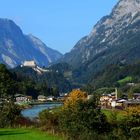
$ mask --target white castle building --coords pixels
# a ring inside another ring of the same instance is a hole
[[[23,65],[20,66],[23,67],[30,67],[31,68],[38,73],[41,74],[45,72],[50,72],[50,70],[41,68],[42,67],[37,66],[36,62],[33,60],[31,61],[24,61]]]
[[[36,61],[31,60],[33,61],[24,61],[23,65],[21,66],[30,67],[36,67],[38,65],[34,62]]]

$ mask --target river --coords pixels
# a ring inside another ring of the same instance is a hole
[[[52,104],[47,103],[46,104],[34,105],[30,108],[22,110],[21,113],[24,117],[27,117],[33,119],[31,118],[35,118],[38,117],[39,113],[44,110],[46,109],[50,109],[61,106],[63,104],[59,103],[56,104],[54,103],[55,104],[51,103]]]

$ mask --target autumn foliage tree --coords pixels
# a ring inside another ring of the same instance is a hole
[[[67,135],[68,139],[75,140],[75,139],[79,140],[92,139],[95,134],[102,133],[108,131],[108,124],[104,115],[96,105],[95,107],[96,102],[95,99],[87,100],[87,94],[84,92],[80,90],[73,90],[69,95],[68,99],[66,100],[62,109],[61,115],[59,121],[59,126],[61,131]]]
[[[123,134],[129,137],[134,137],[139,135],[138,139],[140,136],[140,132],[139,134],[140,130],[140,106],[136,105],[138,106],[133,106],[129,107],[125,110],[126,116],[124,120],[123,119],[121,126],[120,124],[123,133],[125,133]]]
[[[84,101],[87,99],[87,94],[84,92],[78,89],[74,90],[70,93],[68,98],[67,99],[64,104],[64,109],[70,108],[74,108],[77,102],[81,100]]]

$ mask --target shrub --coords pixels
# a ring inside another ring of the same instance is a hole
[[[134,127],[130,129],[130,131],[132,138],[137,139],[139,139],[140,137],[140,127]]]
[[[89,138],[92,137],[92,134],[100,134],[105,133],[109,131],[110,131],[109,126],[109,124],[107,123],[105,115],[101,112],[99,108],[94,108],[94,103],[88,101],[84,101],[80,100],[75,104],[75,108],[77,109],[72,110],[69,107],[64,109],[62,112],[60,119],[60,127],[61,131],[67,134],[67,136],[72,138],[73,139],[78,139],[78,136],[80,140],[81,140],[82,135],[84,135]]]
[[[60,112],[56,112],[52,110],[45,110],[43,111],[39,114],[40,124],[43,130],[51,130],[54,134],[54,132],[58,131],[59,121],[59,116]]]
[[[20,109],[17,105],[13,104],[15,103],[11,101],[7,102],[4,102],[1,107],[0,110],[0,127],[2,127],[11,126],[11,127],[18,124],[18,120],[19,120],[21,116],[20,115],[21,110]]]

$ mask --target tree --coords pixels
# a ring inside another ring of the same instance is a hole
[[[11,126],[11,127],[17,124],[18,124],[18,120],[19,120],[21,116],[20,111],[21,113],[21,108],[20,110],[19,106],[15,105],[13,101],[11,99],[9,102],[5,101],[0,108],[0,127]]]
[[[139,126],[140,128],[140,106],[131,106],[133,107],[128,107],[125,111],[126,115],[125,119],[123,119],[120,126],[122,130],[122,131],[125,135],[130,137],[132,134],[132,136],[137,135],[137,130],[140,131]]]
[[[51,129],[54,134],[55,130],[57,130],[59,122],[59,116],[60,112],[55,111],[51,110],[43,110],[43,111],[39,113],[39,117],[40,123],[44,130],[49,130],[50,131]]]
[[[14,81],[12,75],[13,77],[12,73],[10,73],[7,69],[5,65],[1,64],[0,65],[0,95],[1,97],[5,97],[5,99],[8,95],[12,95],[12,97],[15,93],[16,89],[16,82]]]
[[[117,92],[117,98],[121,98],[123,95],[123,93],[121,89],[118,89]]]
[[[132,88],[131,88],[128,93],[128,99],[133,99],[133,92]]]
[[[100,110],[97,106],[94,105],[97,104],[93,102],[96,100],[77,100],[76,102],[72,102],[75,104],[68,104],[71,106],[66,106],[66,108],[62,110],[59,123],[61,131],[65,133],[69,138],[70,139],[75,140],[73,139],[83,140],[88,139],[90,140],[91,138],[92,140],[95,135],[96,134],[108,132],[110,130],[109,128],[109,124],[108,124],[105,116]],[[72,110],[71,105],[75,107]]]
[[[53,86],[52,90],[54,91],[52,92],[54,97],[58,97],[59,95],[59,90],[57,86]]]
[[[44,82],[40,84],[38,82],[37,87],[39,91],[39,94],[46,96],[48,96],[49,95],[48,90],[48,86],[46,82],[45,80]]]
[[[78,89],[77,89],[75,90],[74,90],[70,93],[68,98],[67,99],[64,104],[64,108],[69,108],[70,107],[74,109],[77,102],[81,100],[86,100],[87,98],[87,94],[84,92]]]

